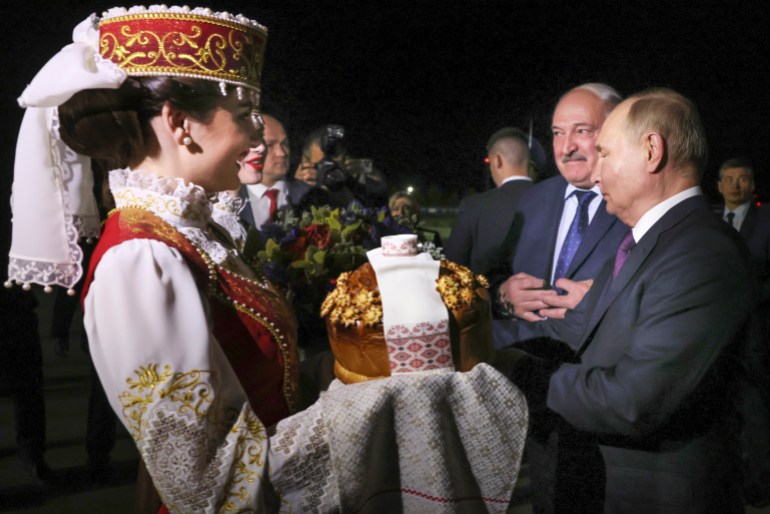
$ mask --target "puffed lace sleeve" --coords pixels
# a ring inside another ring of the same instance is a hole
[[[163,501],[171,512],[265,511],[263,480],[266,472],[267,438],[265,428],[253,412],[233,371],[208,326],[207,304],[198,291],[192,274],[179,252],[159,242],[148,240],[132,240],[116,246],[105,253],[98,266],[84,304],[86,326],[92,358],[112,407],[132,436]]]

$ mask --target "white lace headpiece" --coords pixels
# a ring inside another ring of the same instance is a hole
[[[151,6],[112,9],[100,20],[93,14],[73,30],[73,43],[65,47],[42,68],[19,98],[19,104],[26,108],[17,143],[11,204],[13,216],[12,244],[10,249],[7,288],[15,282],[28,289],[32,283],[42,284],[48,292],[52,284],[65,287],[74,295],[73,287],[82,276],[82,252],[77,242],[81,238],[97,237],[99,232],[99,216],[93,192],[93,178],[90,158],[77,154],[61,141],[58,129],[58,107],[78,92],[89,89],[116,89],[130,76],[162,75],[183,76],[219,81],[224,92],[226,83],[236,85],[240,97],[245,87],[257,100],[266,29],[253,20],[203,8]],[[192,50],[184,46],[218,42],[218,50],[207,60],[189,59]],[[159,53],[147,48],[134,48],[135,44],[153,44],[168,39],[178,46]],[[120,39],[130,32],[151,37]],[[189,37],[166,38],[171,30]],[[155,60],[147,61],[146,56],[156,56]]]
[[[50,291],[50,285],[60,285],[71,290],[82,275],[82,252],[77,242],[80,237],[97,237],[99,232],[99,216],[93,192],[93,181],[90,158],[75,153],[60,140],[58,130],[58,107],[78,91],[96,88],[118,88],[127,75],[115,64],[99,56],[96,16],[92,15],[73,30],[73,43],[65,47],[42,68],[19,98],[19,104],[26,109],[17,142],[11,203],[13,216],[12,243],[9,256],[8,287],[15,281],[28,290],[30,283],[42,284]]]

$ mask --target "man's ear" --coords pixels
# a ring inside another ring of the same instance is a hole
[[[666,146],[665,141],[659,133],[651,132],[644,135],[643,146],[644,157],[647,167],[648,172],[653,173],[659,172],[666,165]]]
[[[494,156],[496,167],[496,169],[500,169],[503,165],[503,161],[502,157],[500,153],[496,153]]]
[[[187,114],[179,109],[173,106],[170,102],[166,102],[163,106],[161,111],[162,127],[174,140],[177,144],[182,145],[185,137],[189,137],[188,127],[189,121]]]

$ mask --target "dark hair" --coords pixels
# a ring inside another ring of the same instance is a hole
[[[510,165],[518,168],[528,167],[530,160],[529,144],[528,138],[524,132],[517,128],[513,127],[504,127],[493,134],[488,141],[487,146],[487,151],[490,158],[495,154],[499,155]]]
[[[76,152],[93,158],[98,161],[107,169],[126,167],[146,157],[157,142],[148,122],[160,112],[167,101],[197,120],[205,120],[223,99],[219,83],[210,80],[179,77],[142,77],[127,79],[118,89],[93,89],[79,92],[59,107],[60,134],[63,141]],[[236,87],[228,85],[224,92],[228,93]]]
[[[521,130],[515,127],[503,127],[494,133],[489,139],[486,145],[486,149],[489,151],[496,142],[502,139],[515,139],[521,142],[528,147],[528,136]]]
[[[729,159],[722,164],[719,170],[719,177],[721,180],[724,170],[734,168],[744,168],[748,170],[749,174],[753,176],[753,165],[751,160],[748,157],[742,156]]]

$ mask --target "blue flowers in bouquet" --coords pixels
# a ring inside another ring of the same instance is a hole
[[[376,209],[368,208],[354,200],[346,208],[314,207],[298,216],[288,215],[283,221],[265,225],[261,231],[265,246],[257,255],[257,263],[270,281],[285,291],[293,306],[302,330],[311,327],[315,331],[323,330],[319,312],[321,303],[328,293],[334,289],[335,280],[342,272],[354,270],[367,261],[366,251],[380,246],[380,237],[397,234],[414,232],[408,220],[397,220],[389,216],[386,207]]]

